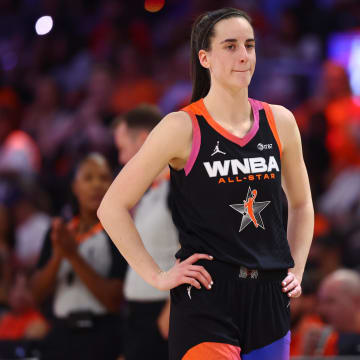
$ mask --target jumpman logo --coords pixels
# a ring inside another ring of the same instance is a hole
[[[230,205],[233,209],[239,212],[243,215],[239,232],[240,232],[248,225],[252,222],[256,228],[260,227],[265,230],[262,218],[260,214],[263,209],[268,205],[269,205],[270,201],[258,202],[255,201],[258,193],[256,189],[252,190],[249,186],[247,194],[245,201],[244,199],[242,204],[234,204]]]
[[[216,145],[214,150],[212,154],[210,155],[213,156],[218,153],[220,153],[224,155],[226,155],[226,153],[220,150],[219,147],[219,141],[217,141],[217,145]]]

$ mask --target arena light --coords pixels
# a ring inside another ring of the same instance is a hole
[[[40,35],[44,35],[50,32],[53,26],[53,20],[51,16],[42,16],[36,21],[35,28],[37,34]]]
[[[144,6],[145,10],[146,10],[150,12],[157,12],[161,10],[164,6],[165,2],[165,0],[145,0],[145,2]]]

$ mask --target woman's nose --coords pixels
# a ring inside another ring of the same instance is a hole
[[[248,54],[246,49],[245,46],[241,46],[243,47],[240,47],[239,52],[239,59],[241,63],[244,63],[248,61]]]

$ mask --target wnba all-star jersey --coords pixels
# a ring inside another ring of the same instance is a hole
[[[193,138],[191,154],[184,169],[177,171],[171,167],[171,197],[173,220],[178,229],[181,248],[175,257],[183,259],[195,253],[204,253],[212,255],[218,260],[238,265],[243,265],[251,269],[281,269],[294,267],[294,263],[290,251],[282,218],[281,161],[281,147],[272,112],[268,104],[249,98],[254,118],[252,127],[245,137],[240,138],[230,133],[211,118],[202,99],[182,109],[191,116],[193,128]]]

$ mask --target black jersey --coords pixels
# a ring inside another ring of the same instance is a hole
[[[191,116],[193,127],[193,137],[192,150],[185,168],[179,171],[171,168],[172,212],[174,222],[178,229],[181,248],[175,256],[182,259],[196,253],[206,253],[218,260],[237,265],[243,265],[251,269],[281,269],[290,268],[294,266],[284,227],[282,214],[281,163],[281,147],[272,112],[268,104],[249,98],[254,119],[252,129],[242,138],[233,135],[213,120],[207,111],[202,99],[198,100],[183,109]]]

